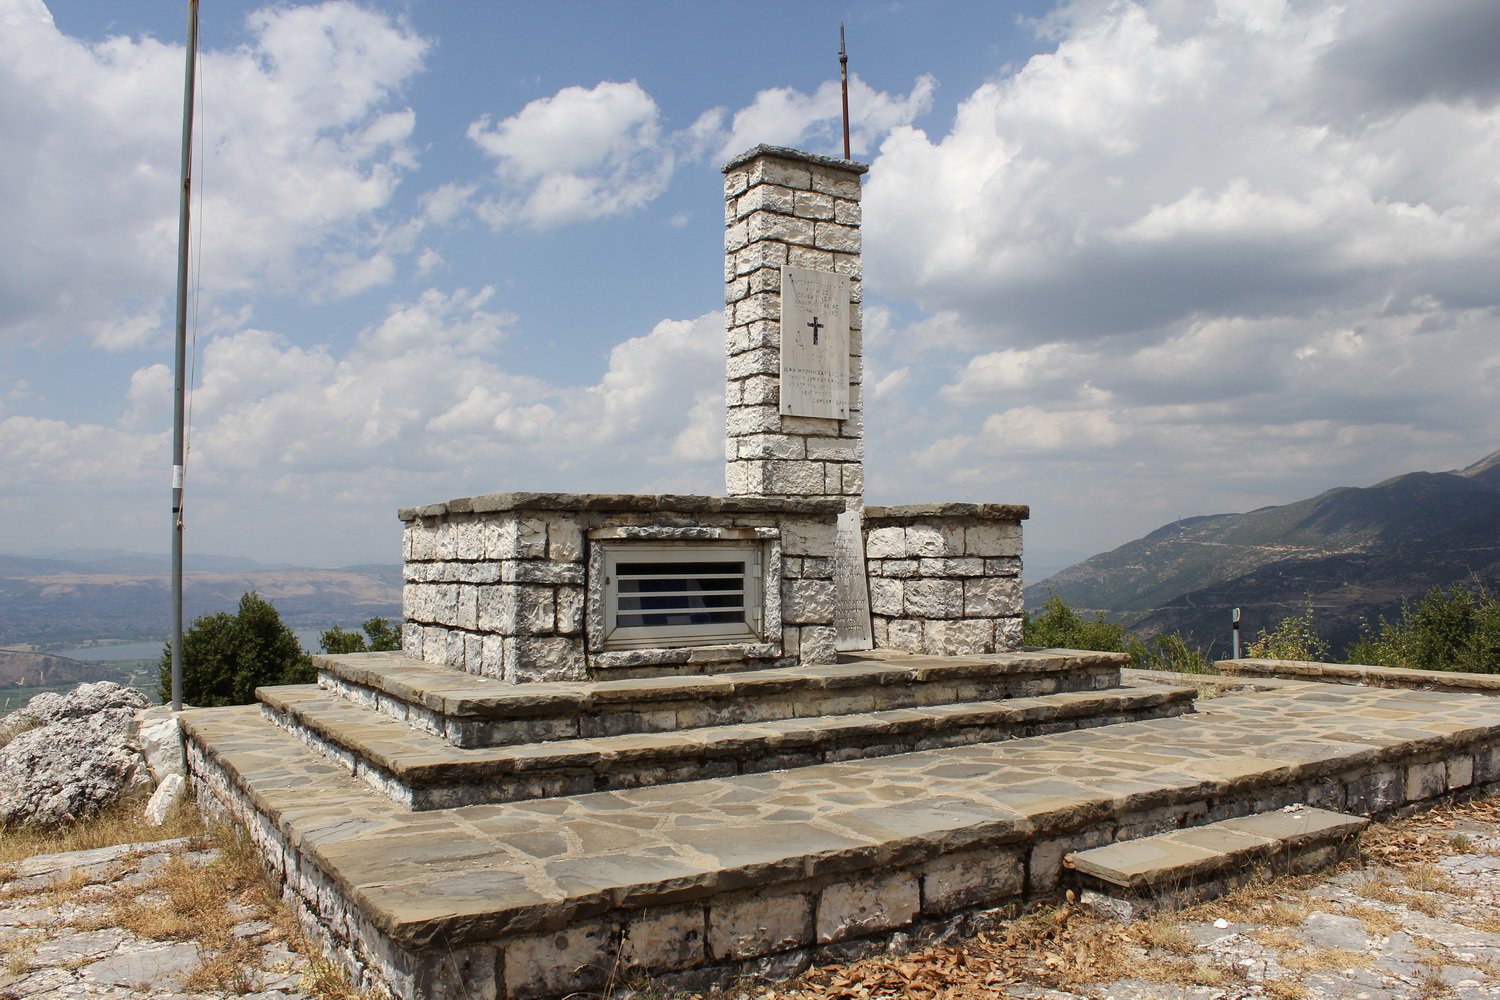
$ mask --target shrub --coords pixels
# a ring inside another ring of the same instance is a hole
[[[1025,613],[1023,617],[1023,640],[1025,645],[1100,651],[1123,651],[1126,647],[1126,637],[1123,627],[1107,620],[1103,611],[1087,615],[1078,613],[1054,592],[1050,592],[1041,611],[1035,614]]]
[[[1132,659],[1132,666],[1136,668],[1184,673],[1215,673],[1204,651],[1178,633],[1163,633],[1153,637],[1147,642],[1131,636],[1126,648]]]
[[[1350,662],[1385,666],[1478,673],[1500,673],[1500,597],[1481,584],[1473,590],[1457,583],[1445,589],[1436,585],[1415,603],[1403,602],[1400,619],[1394,623],[1382,617],[1377,630],[1364,623],[1359,641],[1350,649]]]
[[[1330,657],[1330,648],[1317,632],[1314,621],[1314,609],[1309,599],[1302,614],[1284,617],[1270,633],[1262,627],[1255,638],[1246,648],[1245,655],[1250,658],[1327,662]]]
[[[316,679],[309,657],[301,649],[295,634],[282,622],[274,607],[253,591],[242,595],[237,613],[220,612],[196,618],[183,635],[183,702],[203,707],[253,703],[255,688],[261,685],[307,683]],[[161,660],[159,682],[162,701],[171,700],[171,649],[168,643]]]
[[[320,645],[324,652],[330,654],[344,654],[371,651],[395,651],[401,648],[399,627],[392,625],[385,617],[375,617],[366,621],[362,627],[364,635],[335,626],[320,635]]]

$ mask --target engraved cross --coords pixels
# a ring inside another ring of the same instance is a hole
[[[813,345],[818,344],[818,337],[819,331],[823,325],[815,315],[813,320],[807,324],[813,331]]]

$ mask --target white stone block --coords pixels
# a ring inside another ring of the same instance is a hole
[[[505,516],[483,522],[485,559],[505,559],[544,558],[546,554],[546,522],[537,518],[522,518],[514,516]]]
[[[545,518],[548,543],[547,548],[547,559],[560,562],[582,562],[584,550],[583,532],[577,520],[567,516],[556,516]]]
[[[794,215],[795,198],[796,192],[791,188],[773,183],[761,183],[750,188],[736,200],[736,212],[739,217],[746,217],[756,212],[770,212],[783,215]]]
[[[1022,553],[1022,535],[1020,522],[987,521],[967,527],[964,554],[985,557],[1019,557]]]
[[[806,455],[805,438],[774,434],[753,434],[732,439],[737,445],[737,457],[751,459],[803,459]]]
[[[799,497],[809,497],[821,495],[826,491],[822,463],[806,461],[773,461],[767,463],[765,491],[770,494]]]
[[[816,224],[811,221],[788,216],[763,213],[748,217],[746,221],[749,242],[772,241],[795,245],[815,246],[814,233]],[[832,246],[824,246],[819,249],[838,249]]]
[[[964,528],[958,525],[946,524],[913,524],[906,527],[906,554],[914,556],[964,556]]]
[[[552,636],[519,636],[505,642],[505,653],[504,678],[514,683],[524,683],[536,681],[574,681],[587,679],[587,668],[581,639]]]
[[[840,172],[836,174],[831,172],[816,171],[811,173],[808,186],[813,190],[829,194],[842,199],[857,201],[861,198],[861,186],[857,175],[852,175]]]
[[[779,322],[781,315],[781,303],[779,294],[764,292],[747,296],[733,305],[732,314],[729,325],[738,326],[759,321]]]
[[[857,439],[837,437],[808,437],[806,441],[806,454],[808,458],[826,461],[848,462],[859,461],[862,457],[862,442]]]
[[[761,184],[771,184],[796,189],[806,189],[813,186],[813,172],[807,167],[792,163],[777,158],[761,157],[748,164],[749,183],[751,187]]]
[[[759,375],[779,376],[779,352],[771,348],[759,348],[735,355],[726,361],[726,378],[732,380],[743,379]]]
[[[812,942],[813,905],[810,896],[800,893],[768,893],[711,905],[708,915],[708,939],[710,955],[714,961],[742,960],[802,946]]]
[[[869,580],[869,589],[872,614],[899,617],[904,613],[904,588],[901,580],[878,577],[874,577]]]
[[[885,559],[906,557],[907,553],[905,528],[897,526],[883,526],[871,529],[866,534],[866,555],[868,559]]]
[[[909,872],[895,872],[826,887],[821,894],[817,908],[815,931],[818,943],[827,943],[865,935],[906,925],[914,919],[920,908],[920,893],[916,877]]]
[[[835,598],[834,586],[831,580],[811,579],[794,579],[783,582],[783,598],[782,609],[783,621],[789,624],[829,624],[833,622]]]
[[[817,249],[840,253],[854,254],[860,252],[860,230],[854,227],[845,226],[832,222],[816,222],[815,226],[813,244]]]
[[[810,556],[824,558],[832,558],[835,550],[836,526],[833,522],[821,522],[789,520],[782,524],[782,548],[785,556]]]
[[[964,580],[964,616],[994,618],[1021,614],[1023,600],[1019,577],[996,577]]]
[[[834,221],[842,225],[856,227],[860,226],[862,222],[862,209],[859,201],[841,198],[834,201]]]
[[[793,246],[788,248],[787,262],[789,266],[800,267],[821,271],[835,271],[835,256],[832,252],[811,247]]]
[[[817,220],[833,220],[835,215],[835,201],[832,196],[824,193],[812,191],[798,191],[794,199],[793,213],[799,217]]]
[[[837,630],[831,625],[803,626],[799,640],[799,661],[804,664],[836,663],[838,657],[837,646]]]
[[[481,526],[478,522],[468,521],[453,524],[455,557],[460,560],[474,561],[484,558],[484,541]]]
[[[946,619],[963,617],[964,604],[964,586],[962,581],[937,578],[919,578],[905,582],[905,612],[907,616],[928,619]]]
[[[725,235],[725,249],[729,252],[736,252],[745,247],[749,241],[749,231],[747,222],[740,222],[726,228]]]
[[[731,437],[775,433],[780,430],[781,417],[776,407],[768,405],[734,407],[726,409],[726,434]]]
[[[706,916],[702,906],[660,907],[632,911],[623,936],[620,959],[622,967],[655,971],[693,968],[703,963],[705,952]]]
[[[742,387],[742,405],[769,405],[774,407],[779,405],[779,384],[777,378],[769,375],[752,376],[738,384]]]

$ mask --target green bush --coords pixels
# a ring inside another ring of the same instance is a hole
[[[252,704],[255,688],[261,685],[307,683],[316,679],[310,659],[301,649],[295,634],[282,622],[274,607],[253,591],[242,595],[237,614],[223,612],[197,617],[183,635],[183,702],[199,707]],[[160,694],[165,703],[171,699],[171,649],[169,643],[162,654],[159,678]]]
[[[1309,600],[1302,614],[1284,617],[1270,632],[1263,628],[1259,630],[1256,638],[1246,648],[1244,655],[1250,658],[1326,662],[1330,660],[1330,648],[1317,632],[1314,620],[1314,608]]]
[[[401,649],[400,632],[399,626],[393,626],[385,617],[375,617],[366,621],[362,627],[364,635],[335,626],[320,635],[320,645],[324,652],[330,654],[344,654],[371,651],[393,651]]]
[[[1122,626],[1107,620],[1103,612],[1086,615],[1079,614],[1054,592],[1050,592],[1039,613],[1023,613],[1023,643],[1033,646],[1101,651],[1124,651],[1126,647],[1126,635]]]
[[[1153,637],[1147,642],[1131,636],[1125,649],[1132,657],[1132,666],[1136,668],[1184,673],[1216,673],[1204,651],[1178,633],[1163,633]]]
[[[1415,603],[1403,602],[1400,619],[1393,622],[1382,617],[1378,629],[1364,623],[1359,641],[1350,649],[1349,662],[1394,667],[1481,673],[1500,673],[1500,597],[1481,584],[1475,590],[1456,583],[1445,589],[1436,585]]]

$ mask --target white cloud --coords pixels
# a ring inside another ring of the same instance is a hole
[[[886,465],[872,446],[872,484],[901,498],[931,499],[941,493],[1033,502],[1043,544],[1110,545],[1172,517],[1289,500],[1340,483],[1368,483],[1400,471],[1449,468],[1474,460],[1500,444],[1500,188],[1493,179],[1500,134],[1500,71],[1488,53],[1500,42],[1500,19],[1491,3],[1219,4],[1215,7],[1162,2],[1067,4],[1044,24],[1057,46],[966,97],[946,134],[898,126],[882,144],[865,186],[866,278],[872,294],[919,303],[917,316],[871,345],[879,360],[899,353],[914,386],[930,385],[947,406],[919,436],[903,428],[891,432],[900,450]],[[1130,520],[1090,513],[1082,498],[1115,495]]]
[[[62,34],[40,3],[10,3],[0,42],[0,112],[6,148],[30,153],[0,157],[0,185],[7,193],[0,257],[0,337],[38,343],[85,335],[110,351],[141,347],[170,331],[169,301],[175,274],[182,47],[146,37],[85,42]],[[415,163],[408,141],[415,119],[410,109],[390,108],[404,83],[420,68],[428,43],[404,25],[351,3],[336,1],[309,6],[264,8],[247,18],[248,42],[235,50],[202,50],[199,89],[203,111],[196,126],[207,160],[195,166],[195,236],[200,224],[206,236],[201,286],[212,295],[246,291],[270,279],[284,289],[325,285],[337,295],[388,279],[375,218],[388,207],[397,183]],[[321,262],[342,259],[345,274],[331,282]]]
[[[487,308],[493,291],[429,290],[414,301],[398,304],[343,351],[295,344],[273,331],[248,327],[211,338],[201,353],[188,466],[194,525],[214,538],[263,538],[279,558],[334,561],[369,557],[369,538],[400,537],[391,515],[396,507],[497,490],[564,489],[583,491],[719,491],[722,472],[722,313],[659,323],[648,332],[615,345],[598,380],[569,385],[506,370],[499,349],[516,320]],[[160,364],[138,369],[130,378],[121,415],[114,425],[14,416],[0,419],[0,464],[16,473],[0,485],[0,511],[25,510],[38,494],[79,498],[58,503],[58,521],[86,523],[80,508],[111,496],[111,529],[149,532],[165,489],[169,436],[149,429],[170,424],[171,372]]]
[[[467,136],[496,162],[496,176],[502,193],[481,203],[480,215],[497,228],[518,223],[541,229],[629,211],[650,202],[664,191],[674,165],[673,153],[662,141],[659,109],[653,99],[633,80],[626,82],[603,82],[592,88],[568,87],[551,96],[530,102],[518,113],[493,124],[487,115],[470,124]]]
[[[799,147],[834,155],[842,155],[842,113],[841,90],[839,83],[828,80],[810,95],[792,88],[772,88],[759,92],[750,105],[737,111],[719,147],[719,156],[726,159],[761,143]],[[919,77],[907,95],[894,95],[873,89],[855,74],[849,78],[851,153],[861,156],[875,147],[890,130],[911,124],[916,118],[930,110],[937,81],[930,74]]]

